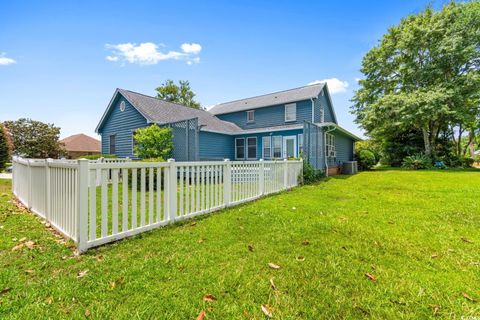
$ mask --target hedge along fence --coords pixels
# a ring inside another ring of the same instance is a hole
[[[185,219],[256,199],[264,195],[271,194],[297,186],[301,181],[303,165],[302,161],[256,161],[176,162],[172,160],[165,162],[99,162],[82,159],[78,160],[25,159],[13,157],[13,192],[20,201],[33,212],[45,219],[57,230],[74,241],[81,253],[87,249],[160,227],[178,220]]]

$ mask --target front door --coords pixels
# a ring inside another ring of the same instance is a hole
[[[296,142],[296,136],[285,136],[283,142],[283,157],[288,159],[289,158],[296,158],[297,156],[296,149],[297,151]]]

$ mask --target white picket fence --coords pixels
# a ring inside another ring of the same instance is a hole
[[[90,248],[140,233],[177,221],[256,199],[262,196],[295,187],[301,182],[302,170],[303,166],[302,161],[256,161],[176,162],[172,160],[165,162],[96,161],[78,160],[25,159],[13,157],[13,192],[20,201],[33,212],[47,220],[57,230],[74,241],[81,252]]]

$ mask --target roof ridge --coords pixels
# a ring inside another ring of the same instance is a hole
[[[192,107],[187,106],[173,102],[162,99],[142,93],[126,89],[118,88],[116,89],[120,90],[125,91],[135,94],[136,94],[149,98],[153,99],[177,106],[195,110],[207,111],[206,110]]]
[[[212,107],[212,108],[224,104],[241,101],[265,96],[282,93],[286,92],[300,89],[308,87],[320,85],[324,85],[325,83],[326,82],[321,82],[319,83],[311,84],[293,88],[288,89],[284,90],[277,91],[269,93],[263,94],[258,95],[245,98],[233,100],[217,104]]]

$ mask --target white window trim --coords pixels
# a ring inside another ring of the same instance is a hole
[[[247,119],[247,123],[254,123],[255,121],[255,111],[253,110],[248,110],[250,111],[246,111]],[[250,121],[249,117],[250,113],[252,115],[252,119]]]
[[[284,108],[284,114],[285,122],[295,122],[296,120],[296,103],[292,103],[290,104],[286,104]],[[295,110],[294,115],[294,119],[287,119],[287,109],[291,107],[293,107]]]
[[[258,155],[258,144],[257,137],[255,136],[253,137],[246,137],[245,140],[245,147],[246,151],[245,155],[247,160],[256,160]],[[248,142],[249,139],[255,139],[255,156],[254,158],[250,158],[248,152],[248,147],[249,149]]]
[[[336,158],[335,138],[335,137],[336,136],[330,133],[327,133],[326,136],[325,147],[325,151],[327,158]],[[331,153],[333,150],[334,155],[332,157]]]
[[[265,159],[272,159],[272,150],[273,152],[272,145],[272,141],[271,136],[263,136],[262,139],[262,158]],[[269,144],[269,149],[270,151],[268,157],[265,153],[265,146],[264,142],[265,138],[269,141],[270,145]]]
[[[288,157],[286,153],[287,153],[287,140],[293,140],[294,144],[294,145],[293,149],[294,153],[293,157],[296,158],[297,156],[297,136],[295,135],[292,135],[288,136],[283,136],[283,152],[282,154],[284,159],[287,159]]]
[[[300,147],[300,137],[302,137],[302,147],[304,150],[304,137],[303,132],[302,134],[298,134],[297,137],[297,154],[299,158],[301,156]]]
[[[275,136],[273,136],[271,137],[272,153],[272,159],[282,159],[283,153],[283,136],[279,135]],[[280,157],[275,157],[274,146],[273,142],[275,137],[280,137],[281,141],[280,146]]]
[[[246,143],[245,138],[241,137],[243,138],[235,138],[235,159],[238,160],[245,160],[245,157],[241,158],[238,158],[237,155],[237,140],[244,140],[244,156],[246,156],[246,149],[245,151]]]

